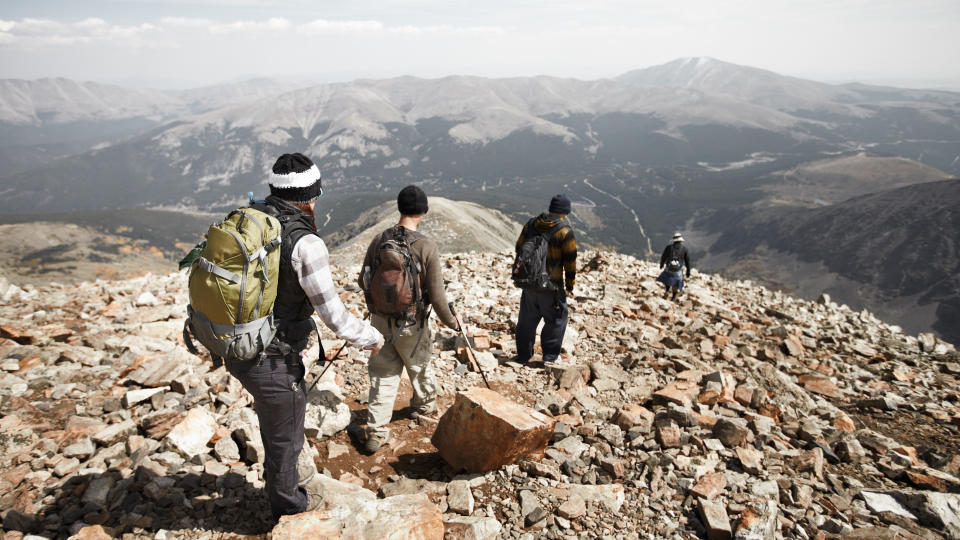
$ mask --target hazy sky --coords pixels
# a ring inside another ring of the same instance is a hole
[[[428,77],[458,74],[491,76],[554,75],[589,79],[606,77],[688,56],[705,56],[827,82],[861,82],[960,89],[960,0],[314,0],[1,0],[0,5],[0,78],[34,78],[55,76],[147,86],[178,87],[215,83],[256,76],[294,77],[320,81],[340,81],[363,77],[387,77],[407,74]]]

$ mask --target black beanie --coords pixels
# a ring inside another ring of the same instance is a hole
[[[320,171],[310,159],[301,153],[282,154],[274,164],[268,182],[271,194],[289,202],[300,203],[309,203],[322,195],[321,178]]]
[[[413,185],[409,185],[400,191],[397,198],[397,203],[400,214],[405,215],[415,215],[426,214],[428,210],[428,204],[427,197],[423,191],[418,187]]]
[[[551,199],[548,211],[555,214],[569,214],[571,211],[571,200],[564,194],[557,194]]]

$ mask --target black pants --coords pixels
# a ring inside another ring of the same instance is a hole
[[[568,308],[565,295],[562,291],[556,292],[541,292],[525,290],[522,293],[516,333],[516,343],[518,359],[523,363],[532,358],[537,326],[542,318],[545,322],[540,335],[544,362],[551,362],[556,360],[560,354],[563,338],[568,320]]]
[[[265,489],[274,517],[300,513],[307,508],[307,496],[305,490],[298,485],[297,463],[304,441],[305,408],[306,404],[305,369],[300,358],[268,356],[259,365],[255,362],[226,362],[227,369],[254,398],[254,408],[260,421],[260,431],[265,451],[264,475]]]

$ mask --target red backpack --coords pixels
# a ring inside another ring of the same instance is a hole
[[[423,312],[424,302],[420,276],[421,269],[411,250],[410,245],[414,239],[409,236],[405,228],[399,225],[382,233],[370,269],[364,269],[364,288],[365,298],[369,311],[393,319],[402,320],[409,325],[415,323],[418,315]]]

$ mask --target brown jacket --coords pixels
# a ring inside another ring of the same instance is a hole
[[[433,308],[439,318],[446,326],[456,329],[458,326],[455,318],[448,307],[437,246],[435,242],[421,233],[407,229],[407,234],[410,238],[410,247],[413,255],[419,263],[422,272],[420,278],[425,298]],[[362,286],[364,269],[372,266],[378,247],[382,242],[384,232],[374,237],[368,247],[357,282]]]

